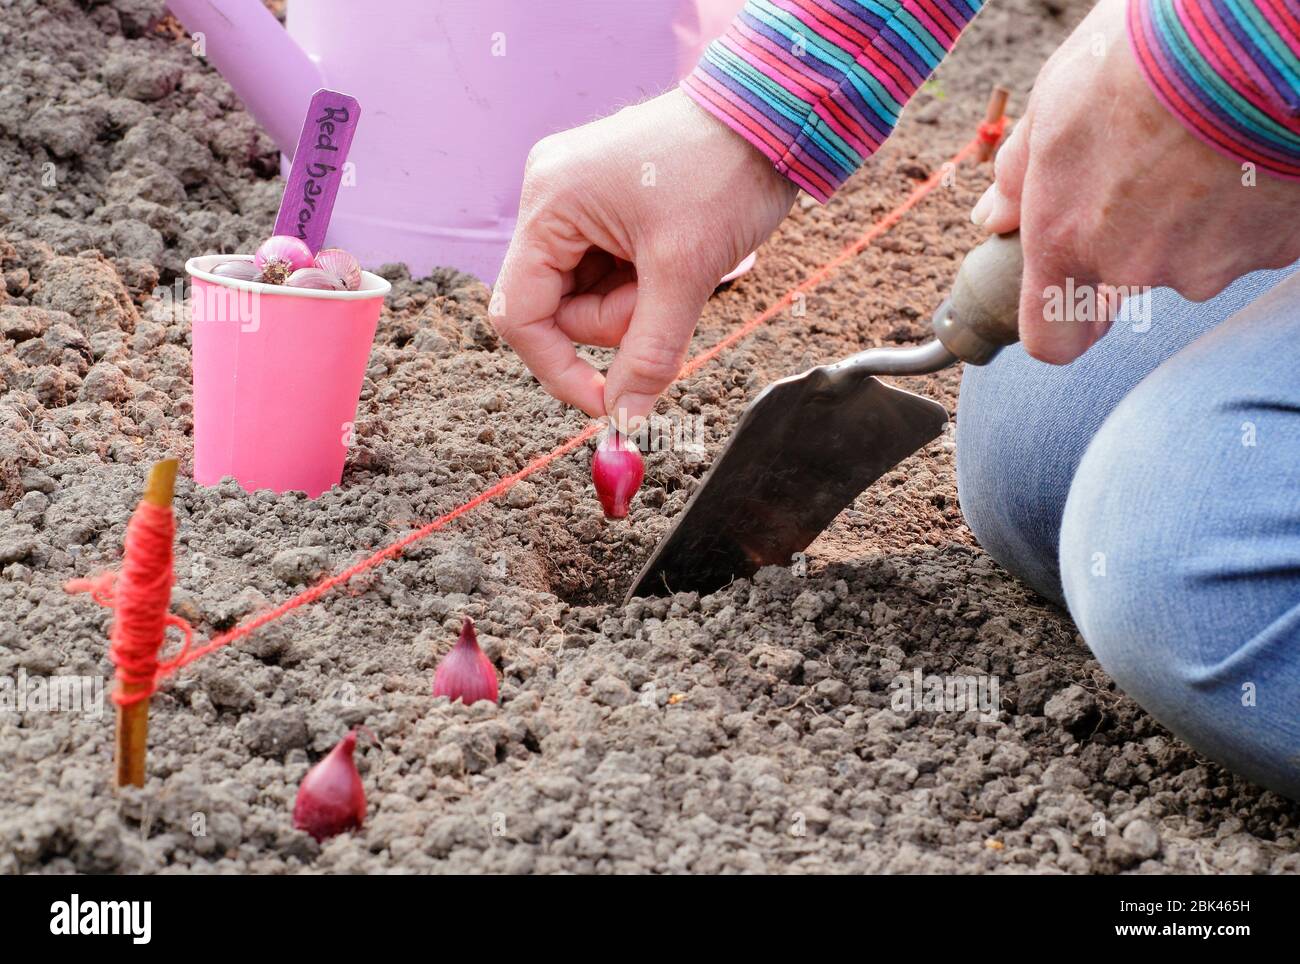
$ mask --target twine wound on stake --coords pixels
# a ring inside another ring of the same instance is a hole
[[[1002,139],[1007,122],[1007,118],[1005,115],[994,121],[984,121],[979,124],[977,137],[981,143],[990,147],[996,147]]]
[[[171,507],[140,501],[127,524],[121,571],[108,571],[88,579],[73,579],[64,586],[69,593],[87,592],[98,604],[115,611],[110,634],[109,657],[116,667],[117,686],[111,697],[120,707],[146,700],[156,690],[159,679],[182,661],[192,645],[193,628],[186,620],[168,612],[174,576],[172,563],[175,521]],[[185,639],[180,653],[170,661],[159,662],[159,654],[167,627],[179,627]]]
[[[1007,120],[1005,111],[1009,96],[1008,88],[998,84],[992,90],[986,108],[985,116],[978,129],[977,135],[979,146],[976,152],[977,161],[982,164],[992,158],[995,149],[1002,138]]]

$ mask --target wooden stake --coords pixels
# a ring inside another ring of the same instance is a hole
[[[990,94],[983,125],[990,125],[995,124],[1003,118],[1009,96],[1009,89],[1001,85],[996,85]],[[979,163],[987,162],[993,155],[997,144],[982,140],[976,156]]]
[[[120,787],[125,785],[144,786],[148,725],[148,698],[123,706],[118,704],[116,719],[116,785]],[[177,459],[167,459],[155,464],[149,474],[143,501],[161,507],[171,507],[178,466]],[[119,683],[126,695],[149,689],[150,683]]]

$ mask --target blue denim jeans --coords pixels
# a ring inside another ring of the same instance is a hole
[[[1065,368],[1038,363],[1014,345],[985,368],[965,367],[957,420],[957,473],[962,510],[978,542],[1009,571],[1050,599],[1067,606],[1087,644],[1116,683],[1170,730],[1202,753],[1260,784],[1300,800],[1300,273],[1292,268],[1248,274],[1211,301],[1193,304],[1164,288],[1127,304],[1109,334],[1083,357]]]

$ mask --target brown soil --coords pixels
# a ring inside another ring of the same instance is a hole
[[[1063,613],[1019,585],[976,547],[959,515],[948,434],[880,480],[813,546],[806,576],[771,568],[711,596],[616,602],[708,464],[681,451],[655,453],[629,523],[605,524],[587,478],[587,452],[571,456],[356,583],[190,668],[153,698],[148,786],[117,795],[111,786],[111,719],[0,710],[0,872],[530,871],[1273,872],[1300,870],[1297,808],[1194,755],[1113,688]],[[0,157],[13,173],[0,196],[5,303],[0,315],[0,675],[111,674],[104,652],[108,615],[61,585],[118,562],[124,526],[151,459],[190,455],[189,329],[156,296],[190,254],[248,248],[272,221],[279,188],[274,156],[228,90],[167,23],[151,26],[157,4],[20,0],[0,34]],[[582,418],[549,399],[490,330],[483,285],[449,270],[418,281],[390,265],[395,290],[381,323],[358,413],[358,440],[341,486],[318,500],[180,483],[176,608],[208,635],[287,596],[316,572],[340,567],[466,499],[582,427]],[[1083,13],[1084,4],[1001,0],[983,13],[881,152],[828,207],[803,202],[761,254],[756,270],[715,296],[698,329],[702,348],[761,310],[860,233],[971,136],[992,82],[1010,82],[1018,110],[1038,65]],[[661,413],[703,417],[708,452],[715,451],[749,398],[775,377],[876,344],[915,342],[976,232],[965,216],[990,172],[967,168],[808,300],[806,316],[783,316],[667,394]],[[320,844],[290,826],[292,798],[307,767],[360,721],[382,742],[358,752],[371,810],[364,830]],[[465,707],[429,697],[433,666],[468,613],[502,674],[502,705]],[[913,671],[997,675],[1002,697],[997,717],[890,709],[890,682]],[[904,383],[956,408],[957,373]],[[44,164],[59,172],[56,189],[41,185]],[[191,168],[196,143],[212,162]]]

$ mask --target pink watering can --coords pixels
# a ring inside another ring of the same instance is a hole
[[[524,162],[530,147],[539,139],[666,90],[692,68],[708,41],[722,32],[744,0],[385,0],[377,4],[350,0],[289,0],[286,31],[259,0],[169,0],[168,6],[191,34],[203,34],[203,51],[286,155],[294,150],[307,102],[320,86],[345,91],[358,98],[363,112],[330,226],[327,243],[351,250],[365,266],[403,260],[419,275],[438,265],[452,265],[490,282],[495,279],[514,226]]]

